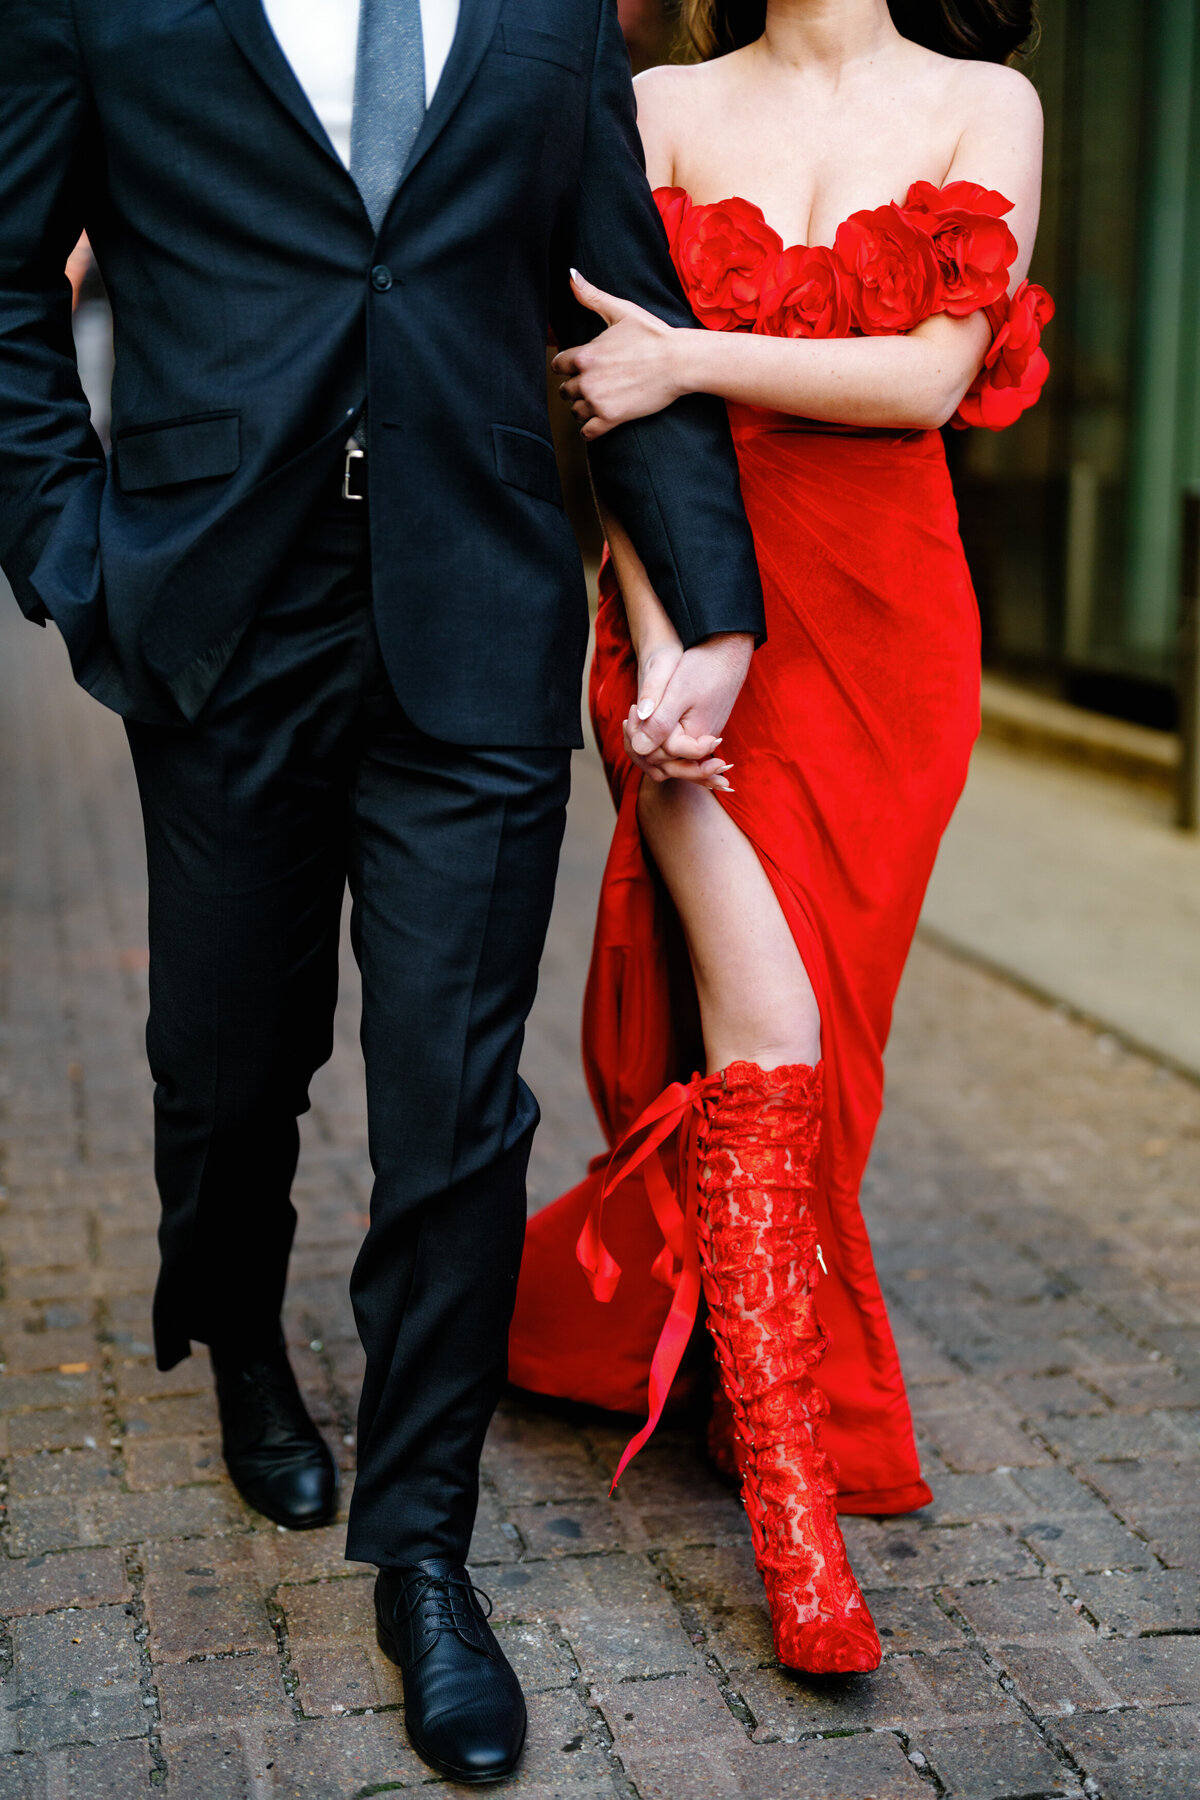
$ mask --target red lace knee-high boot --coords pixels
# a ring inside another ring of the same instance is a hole
[[[836,1472],[821,1445],[820,1423],[829,1406],[812,1375],[828,1343],[812,1298],[821,1258],[810,1200],[820,1131],[821,1069],[796,1064],[765,1072],[755,1064],[735,1063],[707,1083],[698,1146],[698,1231],[703,1284],[722,1383],[733,1412],[744,1500],[770,1608],[776,1650],[784,1665],[816,1674],[868,1671],[882,1659],[878,1634],[850,1566],[836,1516]]]
[[[711,1406],[706,1428],[705,1451],[711,1466],[723,1479],[740,1483],[743,1475],[740,1443],[738,1439],[734,1413],[727,1397],[718,1366],[714,1363],[712,1373]]]

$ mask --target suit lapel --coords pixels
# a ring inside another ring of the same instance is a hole
[[[264,84],[297,122],[329,156],[348,180],[347,173],[271,29],[260,0],[213,0],[227,29]]]
[[[491,41],[502,0],[461,0],[458,22],[452,47],[433,98],[414,143],[397,188],[398,194],[456,109],[470,84]]]
[[[229,32],[268,89],[300,125],[329,156],[346,178],[350,179],[272,31],[260,0],[213,0]],[[397,189],[398,194],[454,112],[472,80],[492,38],[502,0],[462,0],[455,37],[433,99],[420,128]]]

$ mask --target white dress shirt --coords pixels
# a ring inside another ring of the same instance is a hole
[[[262,0],[270,26],[339,157],[349,168],[351,128],[358,26],[359,0]],[[459,0],[420,0],[425,72],[426,107],[432,101],[453,41],[459,15]]]

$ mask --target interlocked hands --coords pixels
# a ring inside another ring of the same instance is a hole
[[[638,698],[623,725],[625,747],[631,761],[656,782],[679,778],[720,791],[732,791],[726,776],[732,765],[717,756],[723,729],[749,667],[755,640],[747,633],[716,635],[685,651],[678,639],[659,642],[640,653]]]

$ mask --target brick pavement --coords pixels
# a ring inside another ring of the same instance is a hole
[[[1200,1228],[1200,1091],[932,946],[918,947],[897,1015],[887,1117],[869,1181],[868,1207],[909,1377],[935,1505],[907,1520],[850,1520],[846,1534],[889,1652],[880,1673],[843,1682],[799,1680],[775,1667],[740,1510],[681,1433],[662,1433],[609,1501],[605,1482],[623,1433],[505,1406],[489,1439],[474,1567],[531,1697],[532,1745],[514,1789],[532,1800],[926,1800],[1086,1794],[1112,1800],[1200,1796]],[[205,1360],[157,1375],[147,1339],[155,1204],[149,1170],[149,1098],[141,1045],[146,983],[140,835],[120,727],[65,682],[59,646],[6,614],[0,624],[0,1001],[3,1023],[0,1434],[6,1487],[1,1578],[3,1800],[124,1800],[150,1786],[175,1800],[332,1799],[437,1784],[402,1744],[397,1680],[371,1640],[369,1571],[342,1562],[340,1529],[289,1536],[247,1512],[222,1474]],[[288,1332],[304,1392],[350,1473],[359,1360],[345,1289],[368,1190],[350,968],[334,1059],[318,1080],[305,1134]],[[528,1063],[548,1113],[533,1169],[535,1200],[556,1192],[596,1143],[576,1061],[578,996],[608,813],[596,770],[585,763]]]

